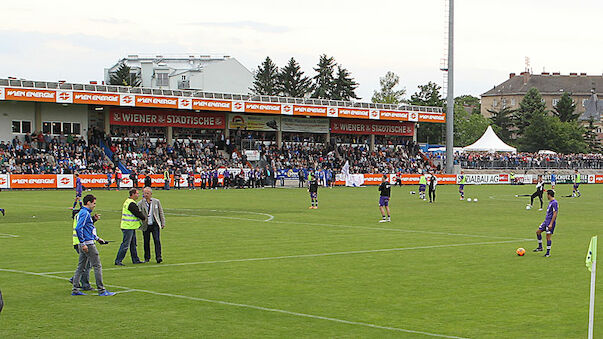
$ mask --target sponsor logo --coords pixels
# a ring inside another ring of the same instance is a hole
[[[7,183],[7,182],[6,178],[0,178],[0,185],[3,185]]]
[[[64,185],[66,185],[70,183],[71,183],[71,179],[67,177],[64,177],[60,179],[60,183]]]
[[[237,110],[241,110],[243,108],[243,104],[241,102],[237,102],[234,104],[234,108]]]
[[[69,92],[61,92],[58,94],[58,98],[62,101],[68,101],[71,97],[71,93]]]

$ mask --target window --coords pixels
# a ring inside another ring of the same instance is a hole
[[[81,135],[81,124],[77,122],[49,122],[47,121],[42,123],[42,132],[45,134],[59,135],[62,134],[68,134]]]
[[[507,107],[507,99],[502,99],[502,107],[503,109]]]
[[[498,105],[498,101],[495,99],[494,98],[492,105],[493,107],[497,107]]]
[[[169,86],[169,82],[168,75],[167,73],[157,73],[157,86]]]
[[[512,98],[514,99],[511,99],[511,107],[514,107],[516,104],[516,99]]]
[[[12,133],[16,133],[20,134],[31,133],[31,121],[12,120]]]
[[[558,104],[559,100],[560,99],[553,99],[552,101],[552,105],[555,106]]]
[[[587,99],[582,99],[582,107],[586,107],[585,106]]]

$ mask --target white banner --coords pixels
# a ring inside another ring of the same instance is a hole
[[[466,184],[508,184],[509,182],[508,175],[502,174],[465,174]],[[460,180],[460,175],[457,175],[457,184]]]
[[[326,134],[329,130],[329,120],[322,118],[307,118],[285,117],[281,117],[281,128],[283,132],[295,132],[318,133],[322,133]]]
[[[74,176],[71,174],[58,174],[57,177],[57,188],[74,188]]]
[[[0,189],[4,188],[5,189],[9,188],[10,183],[9,176],[8,174],[0,174]]]

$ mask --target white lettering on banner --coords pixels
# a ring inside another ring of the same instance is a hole
[[[17,184],[54,184],[56,179],[52,178],[21,178],[19,179],[11,179],[11,182]]]
[[[47,98],[51,99],[55,97],[55,92],[49,92],[31,91],[13,90],[9,90],[5,93],[10,96],[21,97],[28,97],[43,98]]]
[[[374,132],[389,133],[395,133],[402,134],[411,133],[411,132],[410,128],[406,125],[379,125],[375,124],[377,125],[372,125],[372,131]]]
[[[82,185],[91,184],[107,184],[107,179],[105,178],[81,178],[81,181]]]
[[[339,108],[339,114],[345,115],[358,116],[365,116],[369,113],[367,111],[359,110],[353,110],[341,108]]]
[[[119,102],[119,96],[115,95],[107,95],[87,94],[75,94],[75,98],[76,100],[89,101],[96,101],[115,102]]]
[[[435,121],[445,121],[445,115],[427,114],[419,114],[420,119]]]
[[[249,103],[246,105],[246,109],[251,110],[256,110],[275,111],[280,111],[281,106],[279,105],[261,104]]]
[[[327,111],[326,107],[309,107],[305,106],[299,107],[301,106],[295,106],[295,111],[301,113],[312,113],[325,114]]]
[[[498,174],[466,174],[465,176],[466,180],[466,184],[497,184],[502,183]]]
[[[196,106],[202,107],[221,108],[226,108],[226,109],[230,108],[230,103],[226,102],[207,101],[193,100],[193,104]]]
[[[137,97],[137,102],[147,104],[151,104],[170,105],[177,105],[177,99],[162,98],[148,97]]]
[[[198,125],[212,125],[210,126],[216,125],[215,117],[207,117],[189,116],[171,115],[167,115],[167,123],[170,124]]]
[[[149,123],[156,123],[157,121],[157,116],[155,115],[140,114],[132,113],[121,113],[121,117],[122,121],[127,122]]]

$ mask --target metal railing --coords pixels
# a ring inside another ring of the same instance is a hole
[[[181,97],[253,101],[272,103],[313,105],[319,105],[352,108],[378,109],[387,110],[408,111],[422,113],[430,113],[443,114],[443,108],[439,107],[410,105],[402,104],[401,105],[334,100],[311,98],[301,98],[259,95],[235,94],[207,92],[192,90],[180,89],[176,90],[140,87],[134,87],[110,85],[86,84],[79,84],[63,82],[53,82],[13,79],[0,79],[0,86],[20,87],[46,89],[58,89],[80,91],[138,94],[157,95],[163,95]]]
[[[462,166],[460,168],[471,169],[512,169],[519,170],[542,169],[544,170],[549,169],[603,169],[603,159],[579,159],[575,160],[546,161],[525,161],[503,160],[474,160],[470,161],[466,160],[454,161]]]

